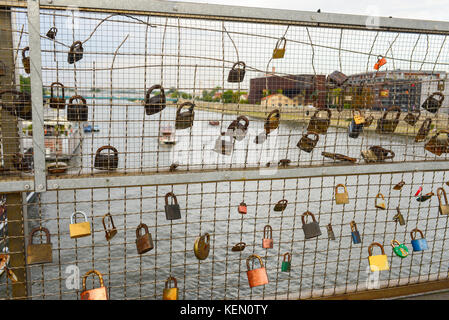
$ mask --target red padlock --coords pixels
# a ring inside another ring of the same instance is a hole
[[[247,212],[247,206],[245,202],[241,202],[239,206],[238,207],[238,212],[241,214],[246,214]]]
[[[247,274],[249,286],[252,288],[258,286],[268,284],[269,280],[268,279],[267,273],[262,261],[262,259],[257,255],[253,254],[248,257],[246,261],[247,267]],[[250,260],[254,259],[254,258],[258,259],[260,263],[260,268],[250,270]]]
[[[264,237],[262,243],[262,247],[266,249],[271,248],[273,248],[272,229],[273,228],[269,225],[266,225],[264,228]]]
[[[374,65],[374,69],[377,70],[379,70],[379,68],[387,63],[386,59],[384,57],[380,56],[378,56],[378,60],[376,64]]]

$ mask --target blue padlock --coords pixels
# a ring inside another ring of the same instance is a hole
[[[413,249],[413,251],[422,251],[428,249],[428,245],[426,239],[425,239],[422,231],[416,228],[411,231],[411,242]],[[417,231],[418,232],[419,232],[421,236],[421,239],[415,239]]]
[[[358,244],[361,243],[361,239],[359,231],[358,232],[357,227],[355,221],[351,221],[350,223],[351,229],[351,234],[352,240],[354,244]]]

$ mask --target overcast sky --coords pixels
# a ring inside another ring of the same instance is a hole
[[[449,21],[449,0],[378,0],[374,1],[346,0],[345,1],[317,0],[312,1],[272,0],[199,0],[191,1],[177,0],[183,2],[210,3],[216,4],[270,8],[285,9],[307,11],[315,11],[320,8],[322,12],[337,13],[356,14],[365,15],[377,11],[379,16],[391,16],[399,18],[414,18],[430,20],[438,20]]]

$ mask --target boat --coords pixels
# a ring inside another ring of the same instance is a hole
[[[56,162],[50,163],[47,165],[47,171],[52,174],[58,174],[67,172],[68,166],[65,162],[59,162],[60,161]]]
[[[159,139],[159,143],[165,145],[172,145],[176,144],[175,134],[174,133],[171,126],[166,126],[168,127],[162,127],[160,132],[162,134]]]
[[[216,126],[220,125],[219,124],[219,121],[210,120],[209,123],[209,125]]]

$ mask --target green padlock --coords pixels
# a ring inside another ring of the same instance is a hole
[[[284,254],[284,259],[281,266],[281,271],[284,272],[289,272],[291,267],[291,258],[292,258],[290,253],[288,252]]]
[[[403,244],[402,244],[397,240],[392,240],[391,243],[394,253],[401,258],[404,258],[408,256],[408,248]],[[397,244],[397,246],[394,245]]]

